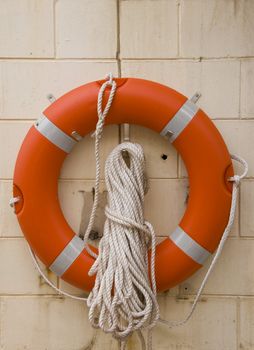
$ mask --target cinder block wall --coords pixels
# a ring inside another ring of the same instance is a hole
[[[231,152],[242,155],[249,163],[248,177],[242,184],[235,225],[222,256],[208,283],[203,296],[191,321],[185,327],[169,330],[159,325],[154,332],[154,349],[190,350],[254,350],[254,217],[253,213],[254,195],[254,119],[254,1],[250,0],[10,0],[0,0],[0,229],[0,349],[5,350],[54,350],[117,349],[116,343],[112,338],[92,329],[87,319],[86,307],[81,303],[59,297],[40,278],[32,263],[23,237],[8,203],[11,193],[13,171],[17,152],[28,129],[48,103],[46,95],[51,92],[57,97],[72,88],[90,81],[104,77],[110,70],[117,76],[133,76],[142,77],[164,83],[190,96],[197,91],[203,92],[200,104],[209,114],[223,135]],[[167,236],[177,223],[184,211],[187,188],[186,172],[177,154],[167,142],[151,131],[131,126],[131,140],[139,142],[144,146],[150,183],[150,190],[146,198],[146,216],[154,225],[158,236]],[[59,192],[63,210],[71,226],[78,232],[82,229],[81,213],[87,205],[84,193],[92,190],[94,173],[93,141],[88,136],[65,161],[59,185]],[[195,293],[207,268],[207,263],[204,269],[182,285],[159,296],[162,316],[172,320],[182,318],[188,312]],[[117,126],[106,127],[103,143],[103,159],[119,141],[119,131]],[[77,290],[59,281],[47,270],[48,277],[67,291],[80,294]],[[139,349],[138,339],[134,335],[129,344],[129,349]],[[161,159],[162,153],[168,156],[166,160]]]

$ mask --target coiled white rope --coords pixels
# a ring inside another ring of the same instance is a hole
[[[145,342],[140,329],[146,328],[150,330],[158,321],[171,328],[185,324],[191,317],[209,277],[221,253],[233,223],[235,214],[239,185],[242,178],[246,176],[248,169],[246,161],[240,157],[233,155],[231,157],[242,164],[244,168],[243,174],[234,176],[228,180],[233,182],[232,201],[229,219],[214,257],[197,293],[190,311],[183,320],[169,322],[160,318],[158,304],[156,298],[156,284],[154,271],[155,255],[155,235],[151,224],[145,221],[143,207],[145,186],[144,175],[144,167],[145,163],[143,151],[141,145],[130,143],[124,143],[116,147],[107,159],[105,167],[105,178],[108,191],[108,205],[105,210],[107,219],[105,223],[104,234],[100,242],[98,256],[90,249],[87,243],[88,237],[93,225],[98,202],[100,171],[100,163],[99,148],[105,119],[113,100],[116,89],[116,84],[111,74],[108,79],[100,88],[97,105],[98,119],[95,134],[95,149],[96,171],[94,203],[90,219],[84,238],[84,243],[87,250],[96,260],[89,273],[91,275],[96,274],[96,282],[88,298],[77,297],[61,290],[52,283],[45,275],[39,265],[36,257],[29,246],[29,249],[37,269],[48,284],[61,294],[74,299],[86,301],[89,308],[89,318],[93,326],[102,329],[106,332],[111,333],[120,341],[120,348],[125,348],[127,338],[133,331],[137,330],[141,341],[142,348],[145,349]],[[106,108],[102,111],[103,94],[108,86],[112,86]],[[148,274],[148,247],[151,242],[151,259],[150,263],[151,283]],[[126,164],[123,158],[123,151],[128,151],[130,158],[130,166]],[[151,332],[148,332],[148,339],[147,343],[148,349],[152,348]]]
[[[89,319],[93,326],[101,328],[104,332],[111,333],[119,340],[125,340],[134,331],[145,328],[150,329],[155,325],[159,317],[159,309],[156,296],[156,286],[154,266],[155,250],[155,234],[151,224],[144,220],[144,204],[145,182],[144,176],[145,162],[144,153],[141,146],[137,144],[126,142],[117,146],[108,157],[105,167],[105,179],[108,192],[108,204],[105,211],[106,219],[103,236],[99,245],[99,254],[89,274],[96,274],[96,282],[88,298],[87,304],[89,308]],[[148,266],[148,251],[151,241],[151,258],[150,262],[151,278],[150,284]],[[127,166],[123,157],[123,151],[128,151],[131,166]]]

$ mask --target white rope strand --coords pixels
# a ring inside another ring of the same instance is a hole
[[[160,318],[158,322],[165,324],[170,328],[180,326],[186,324],[191,317],[194,312],[203,290],[207,282],[209,277],[213,270],[222,252],[224,246],[232,227],[234,220],[240,182],[247,174],[248,170],[248,165],[246,161],[242,158],[236,155],[231,155],[232,159],[237,161],[243,165],[244,169],[243,173],[240,175],[235,175],[227,180],[233,182],[231,206],[228,222],[220,241],[218,247],[210,265],[200,286],[194,300],[190,311],[184,319],[179,321],[168,321]]]
[[[97,107],[98,121],[96,125],[96,129],[94,134],[95,138],[95,163],[96,167],[95,184],[94,200],[92,209],[88,225],[86,231],[84,235],[84,245],[87,251],[92,257],[97,258],[97,254],[92,251],[89,246],[87,242],[94,223],[96,212],[98,206],[99,200],[99,192],[100,170],[100,140],[102,136],[105,119],[108,113],[113,101],[117,86],[115,80],[114,82],[112,72],[107,75],[108,79],[102,85],[99,91],[97,103]],[[112,87],[111,88],[109,97],[104,110],[102,110],[103,98],[105,91],[108,86]]]

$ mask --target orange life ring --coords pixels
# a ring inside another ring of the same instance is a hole
[[[186,166],[190,183],[189,199],[186,211],[177,228],[156,249],[155,270],[158,291],[162,291],[180,283],[200,268],[207,257],[216,249],[227,222],[230,210],[232,190],[228,177],[233,175],[233,166],[226,146],[219,132],[204,112],[197,107],[193,102],[174,90],[160,84],[140,79],[122,78],[117,80],[117,92],[106,120],[106,124],[117,124],[128,123],[142,125],[169,137],[169,139],[180,154]],[[95,260],[84,249],[82,240],[76,236],[65,220],[58,201],[58,178],[61,167],[66,156],[77,142],[72,136],[74,130],[83,137],[95,129],[97,118],[96,104],[99,89],[104,81],[96,81],[82,86],[71,91],[52,103],[43,113],[43,117],[31,127],[21,147],[16,164],[14,178],[14,196],[21,199],[14,205],[19,223],[28,242],[41,261],[60,277],[75,286],[87,291],[93,287],[95,277],[89,277],[88,272]],[[110,90],[106,90],[105,100],[108,96]]]

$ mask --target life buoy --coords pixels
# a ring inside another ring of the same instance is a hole
[[[228,220],[230,210],[232,191],[231,184],[226,180],[234,174],[231,158],[221,135],[205,113],[183,95],[166,86],[146,80],[129,78],[116,79],[117,91],[105,124],[117,124],[128,123],[141,125],[167,136],[184,161],[189,176],[190,188],[188,204],[184,215],[176,229],[161,243],[156,248],[155,271],[158,291],[162,291],[177,285],[198,270],[209,256],[215,251]],[[75,89],[66,94],[54,102],[43,112],[43,116],[32,126],[24,140],[17,158],[14,176],[14,196],[21,198],[15,205],[15,211],[22,230],[29,244],[43,263],[64,280],[79,288],[88,291],[92,289],[95,279],[87,274],[94,261],[84,248],[83,241],[75,234],[66,221],[60,207],[58,197],[58,178],[64,159],[76,144],[75,133],[83,137],[95,129],[97,118],[96,106],[98,91],[104,81],[95,81]],[[105,90],[107,99],[109,91]]]

